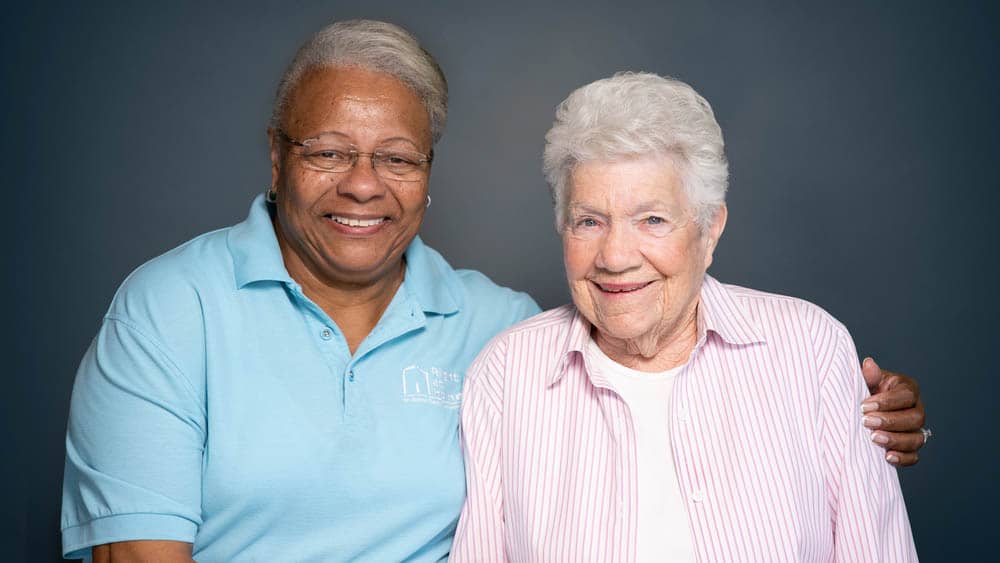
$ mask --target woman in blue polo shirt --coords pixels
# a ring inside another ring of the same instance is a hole
[[[529,296],[497,286],[478,272],[453,269],[417,236],[426,207],[434,144],[444,131],[447,94],[445,79],[433,58],[405,30],[382,22],[350,21],[327,26],[302,47],[281,80],[269,129],[272,181],[241,224],[198,237],[140,267],[121,285],[80,367],[73,394],[68,434],[62,522],[63,546],[66,557],[170,561],[438,561],[447,557],[465,492],[457,419],[464,371],[483,345],[500,330],[539,311]]]

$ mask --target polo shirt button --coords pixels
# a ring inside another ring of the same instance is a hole
[[[705,499],[705,494],[703,490],[699,489],[694,491],[691,496],[691,500],[696,503],[702,503]]]
[[[329,328],[325,328],[321,331],[320,335],[323,340],[330,340],[332,337],[332,332]]]
[[[678,408],[678,419],[682,422],[687,422],[689,419],[688,410],[683,406]]]

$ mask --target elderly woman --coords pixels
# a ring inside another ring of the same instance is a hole
[[[93,556],[96,561],[439,561],[448,555],[466,489],[457,425],[462,382],[469,363],[492,336],[539,310],[528,296],[498,287],[476,272],[455,270],[416,236],[426,209],[434,146],[444,130],[447,92],[445,79],[433,58],[405,30],[382,22],[352,21],[327,26],[301,48],[281,79],[269,129],[272,176],[266,195],[256,198],[244,223],[198,237],[140,267],[123,283],[80,367],[74,389],[68,431],[62,524],[63,550],[68,557]],[[913,436],[923,416],[910,381],[884,395],[897,403],[875,412],[891,431],[898,422],[902,434],[883,433],[904,464],[918,447]]]
[[[529,296],[499,287],[477,272],[455,270],[416,236],[427,206],[433,145],[443,133],[446,111],[446,82],[436,62],[402,29],[385,23],[357,21],[328,26],[301,48],[280,83],[270,128],[272,184],[254,203],[245,222],[197,238],[142,266],[124,282],[79,370],[70,412],[62,521],[64,553],[73,558],[93,553],[95,560],[216,561],[437,561],[447,556],[464,496],[464,472],[458,438],[458,409],[464,370],[492,335],[539,310]]]
[[[721,131],[707,102],[686,84],[650,74],[625,73],[581,87],[562,103],[546,139],[545,170],[552,188],[573,304],[527,320],[493,339],[468,371],[462,417],[468,491],[452,554],[453,561],[911,561],[917,558],[897,477],[862,424],[857,405],[868,394],[847,329],[819,307],[797,299],[723,284],[705,274],[726,223],[727,168]]]

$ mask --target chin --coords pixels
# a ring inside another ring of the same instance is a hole
[[[651,328],[634,323],[622,322],[613,322],[611,323],[603,323],[595,325],[599,333],[610,338],[620,340],[633,340],[640,339],[647,335],[651,332]]]

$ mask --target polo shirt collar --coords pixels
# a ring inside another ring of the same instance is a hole
[[[263,195],[259,195],[253,200],[247,219],[232,227],[228,234],[228,246],[233,259],[235,281],[237,288],[241,289],[251,283],[263,281],[273,281],[292,284],[293,282],[285,267],[268,208]]]
[[[405,251],[406,269],[403,285],[409,296],[413,298],[424,312],[444,315],[458,312],[464,303],[462,285],[456,273],[439,253],[424,244],[418,235]]]
[[[735,345],[746,345],[765,342],[762,331],[757,323],[742,304],[736,299],[731,290],[706,273],[701,288],[698,315],[698,337],[696,349],[703,345],[709,332],[715,333],[726,342]],[[548,378],[547,384],[551,386],[560,380],[575,357],[582,358],[589,343],[592,326],[575,307],[570,306],[573,316],[564,342],[561,362]]]
[[[262,194],[253,200],[247,219],[231,228],[228,235],[228,246],[233,259],[236,286],[241,289],[252,283],[266,281],[295,284],[285,267],[274,229],[269,209]],[[440,254],[425,245],[419,236],[414,238],[405,252],[406,268],[403,287],[425,313],[449,314],[459,311],[463,303],[461,283],[457,275]]]

